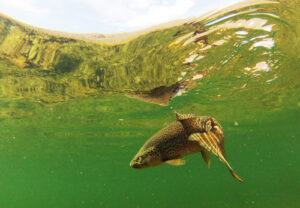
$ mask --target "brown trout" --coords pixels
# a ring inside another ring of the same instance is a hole
[[[242,183],[243,181],[233,170],[225,158],[224,139],[223,131],[219,123],[213,118],[205,116],[195,116],[191,114],[184,115],[182,114],[176,113],[176,120],[158,132],[145,143],[130,163],[131,167],[139,169],[160,165],[166,163],[173,165],[182,165],[185,163],[182,159],[184,156],[198,152],[201,152],[203,158],[207,166],[210,167],[210,153],[212,153],[218,157],[227,167],[233,177]]]

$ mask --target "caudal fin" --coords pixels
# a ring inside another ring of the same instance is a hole
[[[193,133],[189,136],[189,140],[192,141],[197,141],[200,145],[200,146],[204,148],[205,149],[201,152],[203,157],[203,158],[208,166],[209,166],[209,152],[211,152],[219,158],[227,167],[234,178],[241,182],[243,182],[243,181],[233,170],[225,158],[223,154],[224,151],[225,153],[224,146],[220,145],[220,144],[224,138],[219,138],[213,133],[208,133],[210,134],[204,133]],[[208,154],[205,153],[207,152]]]
[[[232,170],[234,169],[229,168],[229,170],[233,177],[239,181],[239,182],[243,182],[243,180]]]
[[[224,157],[223,155],[219,154],[218,156],[221,161],[224,162],[231,174],[234,178],[240,182],[243,182],[243,180],[236,174],[227,161]]]

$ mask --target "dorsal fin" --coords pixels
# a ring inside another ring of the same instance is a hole
[[[180,114],[176,112],[176,117],[177,121],[181,121],[193,118],[195,118],[195,115],[191,114]]]
[[[195,118],[196,116],[192,114],[181,114],[177,112],[172,108],[174,107],[171,107],[171,109],[175,114],[176,116],[176,120],[179,121],[187,120],[188,119]]]

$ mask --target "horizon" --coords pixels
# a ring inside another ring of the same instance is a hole
[[[166,0],[162,1],[134,0],[130,3],[125,5],[122,0],[111,0],[108,4],[107,1],[85,0],[64,0],[60,1],[61,8],[54,8],[56,0],[51,2],[44,2],[40,0],[12,0],[8,1],[0,0],[0,12],[9,17],[15,20],[38,28],[69,33],[99,33],[104,34],[125,33],[143,30],[147,28],[177,20],[200,16],[215,9],[220,9],[242,1],[240,0],[212,0],[205,6],[206,1],[188,0],[174,0],[176,1]],[[106,10],[113,10],[120,12],[111,14]],[[121,3],[117,6],[110,2]]]

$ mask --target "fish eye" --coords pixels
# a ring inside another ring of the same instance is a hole
[[[142,161],[142,157],[140,156],[135,160],[139,163]]]

